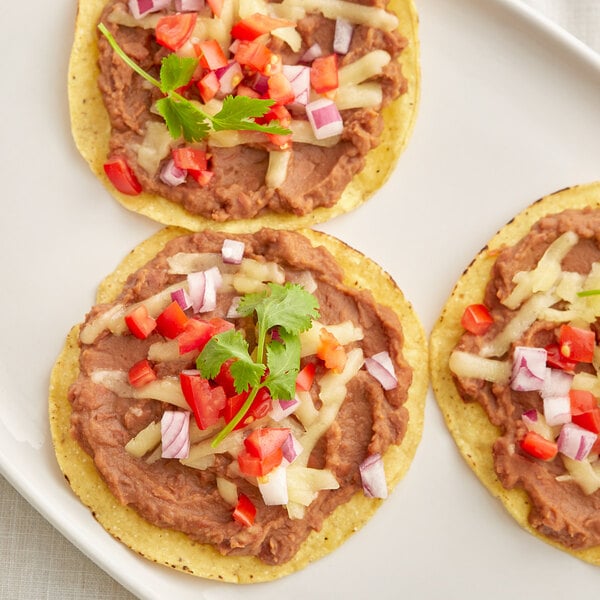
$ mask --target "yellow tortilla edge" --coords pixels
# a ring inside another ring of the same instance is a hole
[[[270,566],[253,557],[223,556],[210,546],[195,542],[182,533],[153,526],[131,509],[118,503],[98,473],[91,458],[69,434],[71,408],[68,398],[68,388],[78,375],[79,348],[77,343],[79,324],[69,332],[65,345],[52,371],[49,394],[49,412],[51,432],[59,465],[69,485],[98,521],[111,535],[148,560],[203,578],[238,583],[254,583],[274,580],[298,571],[333,551],[368,521],[383,501],[368,498],[359,492],[347,503],[339,507],[325,522],[321,531],[312,533],[292,560],[280,566]],[[386,475],[390,492],[405,475],[411,464],[422,436],[425,399],[428,388],[427,341],[423,328],[412,307],[389,275],[363,255],[331,236],[310,230],[301,231],[314,245],[321,244],[331,251],[345,270],[360,274],[346,277],[347,285],[371,288],[378,301],[389,306],[398,313],[404,333],[404,355],[413,370],[413,380],[405,406],[409,413],[409,424],[402,444],[389,448],[384,457]],[[113,272],[98,287],[97,302],[109,302],[117,295],[128,275],[151,259],[170,239],[191,232],[173,227],[162,230],[135,248]]]
[[[68,70],[68,95],[72,135],[77,148],[93,172],[117,201],[126,208],[165,225],[184,227],[192,231],[217,228],[227,232],[252,232],[264,227],[283,229],[295,229],[309,227],[329,220],[354,209],[371,197],[387,180],[392,172],[413,131],[419,106],[421,79],[417,12],[413,0],[390,0],[388,8],[398,16],[400,32],[410,41],[399,58],[403,72],[408,82],[408,91],[383,110],[385,126],[379,145],[368,153],[364,169],[353,178],[336,204],[328,208],[321,207],[306,215],[300,216],[270,212],[255,218],[218,222],[188,212],[180,205],[155,195],[144,192],[137,196],[131,196],[118,192],[106,177],[103,167],[109,149],[110,123],[97,83],[99,73],[96,25],[106,0],[79,0]]]
[[[464,460],[492,495],[500,501],[508,512],[522,528],[547,544],[594,565],[600,565],[600,546],[582,550],[572,550],[544,536],[531,526],[528,520],[530,509],[529,497],[524,490],[517,488],[506,490],[495,474],[492,455],[492,445],[499,434],[498,429],[490,423],[483,408],[476,402],[464,403],[454,383],[448,364],[450,355],[463,332],[460,321],[464,308],[469,304],[483,301],[484,291],[489,279],[497,251],[506,246],[512,246],[525,236],[533,224],[546,215],[557,213],[567,209],[581,209],[587,207],[600,208],[600,182],[592,182],[567,188],[543,197],[525,209],[499,231],[479,253],[457,282],[432,330],[429,341],[430,363],[430,378],[437,403],[443,415],[446,424]]]

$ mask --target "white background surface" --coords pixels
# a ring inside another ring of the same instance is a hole
[[[75,8],[74,0],[32,1],[23,19],[21,2],[3,5],[0,59],[4,74],[0,105],[4,119],[0,145],[4,196],[0,236],[4,257],[1,262],[0,437],[0,478],[0,599],[132,598],[129,592],[93,563],[101,564],[141,597],[228,599],[233,598],[366,598],[503,598],[512,596],[551,599],[599,588],[600,571],[549,547],[521,531],[467,470],[446,431],[432,396],[428,398],[424,437],[410,472],[369,525],[335,553],[301,573],[271,585],[245,587],[210,584],[145,563],[108,538],[65,489],[53,461],[45,420],[47,375],[68,328],[81,318],[92,302],[95,285],[135,245],[158,227],[120,208],[95,181],[75,151],[70,138],[66,96],[66,72]],[[421,109],[415,133],[392,178],[372,200],[356,212],[321,226],[372,257],[392,274],[416,308],[428,332],[457,276],[492,234],[514,214],[539,197],[563,187],[600,178],[600,59],[589,48],[600,52],[600,6],[596,0],[419,0],[423,78]],[[48,517],[92,557],[92,562],[43,518]],[[11,483],[42,512],[43,517],[12,487]],[[552,22],[567,28],[580,42],[559,30]]]

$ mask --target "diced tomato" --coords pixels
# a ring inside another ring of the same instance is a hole
[[[157,376],[150,362],[146,359],[142,359],[133,365],[128,372],[128,379],[130,384],[134,387],[139,388],[157,379]]]
[[[284,127],[288,127],[291,123],[292,118],[288,109],[282,105],[278,104],[274,104],[269,109],[262,117],[258,117],[254,120],[260,124],[267,124],[276,120]]]
[[[268,77],[267,82],[267,91],[268,97],[275,101],[277,104],[284,105],[293,102],[295,98],[295,94],[293,89],[291,83],[283,73],[276,73]]]
[[[158,43],[174,51],[178,50],[189,38],[196,24],[197,20],[198,14],[194,12],[189,12],[185,13],[178,13],[161,17],[158,21],[155,28],[155,35]]]
[[[140,339],[146,339],[156,327],[156,320],[150,316],[146,307],[144,304],[140,304],[128,313],[124,318],[126,324],[133,335]]]
[[[344,347],[340,344],[334,335],[324,328],[322,328],[320,332],[320,339],[316,354],[320,359],[324,361],[326,368],[333,370],[335,372],[341,372],[345,366],[346,360],[346,353]]]
[[[242,41],[236,50],[234,58],[239,63],[265,75],[270,75],[280,71],[282,66],[281,57],[273,52],[264,44],[255,40],[256,41]]]
[[[202,350],[211,337],[234,327],[232,323],[220,318],[214,318],[207,321],[196,318],[192,318],[187,321],[184,331],[177,336],[179,347],[179,353],[184,354],[193,350]]]
[[[595,433],[600,433],[600,407],[596,406],[596,407],[588,411],[572,415],[572,422],[586,429]]]
[[[205,103],[211,100],[216,95],[220,88],[219,81],[216,75],[212,70],[205,75],[197,82],[197,86],[199,91],[202,98]]]
[[[464,312],[461,319],[461,326],[467,331],[476,335],[483,335],[486,333],[493,323],[493,319],[487,307],[483,304],[471,304],[465,308]]]
[[[545,347],[547,353],[547,357],[546,361],[548,366],[568,371],[573,371],[577,363],[578,362],[568,359],[561,354],[559,344],[555,342]]]
[[[249,436],[244,439],[244,444],[246,449],[250,454],[259,458],[264,458],[272,454],[278,449],[280,449],[291,433],[289,428],[265,427],[259,427],[253,431]]]
[[[105,173],[114,187],[120,192],[127,195],[138,195],[142,192],[142,187],[134,173],[124,158],[120,157],[114,157],[106,162],[103,166]]]
[[[272,407],[272,400],[267,388],[260,388],[249,409],[240,422],[236,425],[235,429],[240,429],[257,420],[266,416],[270,411]],[[234,418],[242,407],[250,392],[247,391],[227,398],[223,413],[224,418],[227,424]]]
[[[312,385],[314,379],[316,367],[315,363],[307,363],[299,372],[296,381],[296,389],[302,391],[309,391]]]
[[[247,450],[241,450],[238,454],[237,459],[240,470],[244,475],[256,477],[260,477],[266,475],[280,464],[283,458],[282,448],[278,448],[271,453],[262,458],[254,455]]]
[[[192,410],[197,424],[200,429],[205,429],[213,425],[219,420],[221,412],[225,405],[226,397],[222,387],[211,387],[209,382],[198,373],[194,372],[184,371],[180,373],[180,384],[186,401]]]
[[[221,15],[222,10],[224,2],[224,0],[206,0],[207,3],[215,16],[220,17]]]
[[[577,415],[591,410],[597,407],[598,403],[596,398],[590,391],[584,390],[570,389],[569,394],[571,410],[571,415]]]
[[[259,13],[255,13],[235,23],[231,30],[231,37],[242,40],[251,41],[264,34],[269,33],[273,30],[282,27],[294,26],[293,22],[278,18],[272,17]]]
[[[213,380],[215,383],[223,388],[227,396],[229,397],[237,395],[233,376],[232,376],[230,368],[235,359],[231,359],[226,361],[222,364],[219,372]]]
[[[186,324],[189,319],[177,301],[173,301],[160,313],[156,319],[157,331],[162,335],[170,339],[174,338],[184,331]]]
[[[213,70],[226,66],[228,64],[228,60],[223,51],[219,43],[213,39],[209,39],[198,42],[195,47],[200,51],[200,64],[204,67]]]
[[[593,331],[569,325],[561,325],[559,335],[559,345],[561,354],[568,359],[579,362],[592,363],[595,345],[595,335]]]
[[[240,493],[237,504],[233,512],[233,519],[244,526],[251,526],[254,522],[256,514],[256,508],[248,497]]]
[[[207,170],[207,159],[206,152],[200,149],[185,146],[183,147],[177,148],[172,151],[172,156],[176,166],[181,169],[196,171]]]
[[[557,455],[558,449],[556,442],[548,440],[536,432],[534,431],[528,431],[520,443],[521,448],[530,455],[536,458],[547,461],[552,459]]]
[[[211,180],[214,175],[214,172],[207,170],[189,170],[188,173],[191,177],[195,179],[198,184],[203,187],[207,185]]]
[[[324,93],[332,91],[338,88],[338,59],[336,54],[332,54],[327,56],[315,58],[312,63],[310,69],[310,80],[312,88],[318,93]]]

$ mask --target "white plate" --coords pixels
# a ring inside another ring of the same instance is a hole
[[[44,516],[97,563],[134,593],[144,598],[292,599],[310,597],[446,598],[557,597],[600,583],[600,571],[523,533],[478,482],[459,457],[430,394],[423,439],[411,471],[371,522],[337,551],[298,574],[271,584],[244,587],[205,582],[152,564],[136,556],[106,534],[65,485],[55,463],[47,425],[46,393],[49,371],[70,326],[81,319],[92,303],[96,285],[134,245],[156,230],[158,226],[119,207],[93,177],[76,152],[70,138],[66,96],[66,69],[75,12],[75,1],[31,1],[24,22],[21,3],[5,3],[2,11],[4,24],[26,23],[27,28],[5,25],[0,47],[3,65],[2,126],[3,215],[0,224],[2,248],[0,305],[3,337],[0,352],[0,465],[2,473]],[[392,274],[416,308],[428,331],[461,271],[495,231],[530,202],[559,188],[600,178],[600,61],[592,52],[509,0],[424,0],[420,3],[423,80],[421,111],[413,138],[388,184],[358,211],[321,226],[372,257]]]

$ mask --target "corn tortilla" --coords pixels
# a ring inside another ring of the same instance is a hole
[[[356,493],[349,502],[338,507],[318,532],[313,531],[293,559],[279,566],[270,566],[251,556],[223,556],[210,546],[194,542],[182,533],[156,527],[142,518],[133,510],[117,502],[98,473],[91,458],[69,434],[71,409],[67,394],[70,384],[76,379],[78,372],[79,348],[77,343],[79,326],[74,326],[70,332],[65,345],[52,371],[49,394],[49,411],[52,436],[59,465],[69,485],[108,532],[134,551],[150,560],[200,577],[237,583],[250,583],[273,580],[295,572],[334,550],[370,519],[382,501],[367,498],[361,493]],[[428,388],[428,376],[426,340],[422,326],[412,307],[389,275],[373,262],[335,238],[322,233],[308,230],[301,232],[315,245],[324,245],[348,273],[345,283],[350,286],[370,289],[378,302],[389,305],[399,315],[404,335],[403,356],[413,370],[413,379],[405,406],[409,413],[409,425],[400,446],[390,446],[384,457],[388,486],[390,491],[405,475],[413,459],[422,434],[425,396]],[[118,295],[128,275],[150,260],[169,240],[190,232],[177,228],[165,228],[138,246],[98,287],[97,303],[112,301]]]
[[[530,503],[527,493],[519,488],[505,489],[497,477],[493,465],[492,446],[500,431],[490,422],[483,408],[476,402],[464,402],[455,386],[449,366],[450,354],[464,331],[460,323],[465,306],[482,301],[497,252],[506,246],[512,246],[527,234],[532,225],[544,216],[561,212],[566,209],[600,208],[600,181],[567,188],[542,198],[520,213],[500,230],[477,256],[459,279],[430,335],[430,349],[431,380],[435,396],[449,430],[461,454],[471,469],[494,497],[499,499],[509,513],[522,528],[546,543],[592,564],[600,565],[600,546],[579,550],[570,549],[540,534],[529,522]]]
[[[99,73],[96,25],[105,4],[104,0],[79,0],[75,31],[68,72],[68,94],[72,134],[77,148],[94,173],[118,202],[128,209],[165,225],[179,226],[194,231],[217,227],[223,231],[240,232],[256,231],[262,227],[289,229],[312,226],[354,209],[364,202],[382,186],[390,175],[412,132],[416,118],[420,94],[420,74],[418,28],[418,17],[412,0],[392,0],[388,6],[399,18],[399,30],[408,40],[408,45],[401,54],[402,72],[408,83],[408,90],[383,110],[385,127],[378,146],[369,152],[364,169],[356,175],[344,191],[339,201],[331,207],[321,207],[303,216],[271,212],[254,218],[216,223],[207,218],[191,214],[178,204],[145,192],[137,196],[128,196],[117,191],[105,175],[103,165],[108,154],[111,126],[97,83]]]

